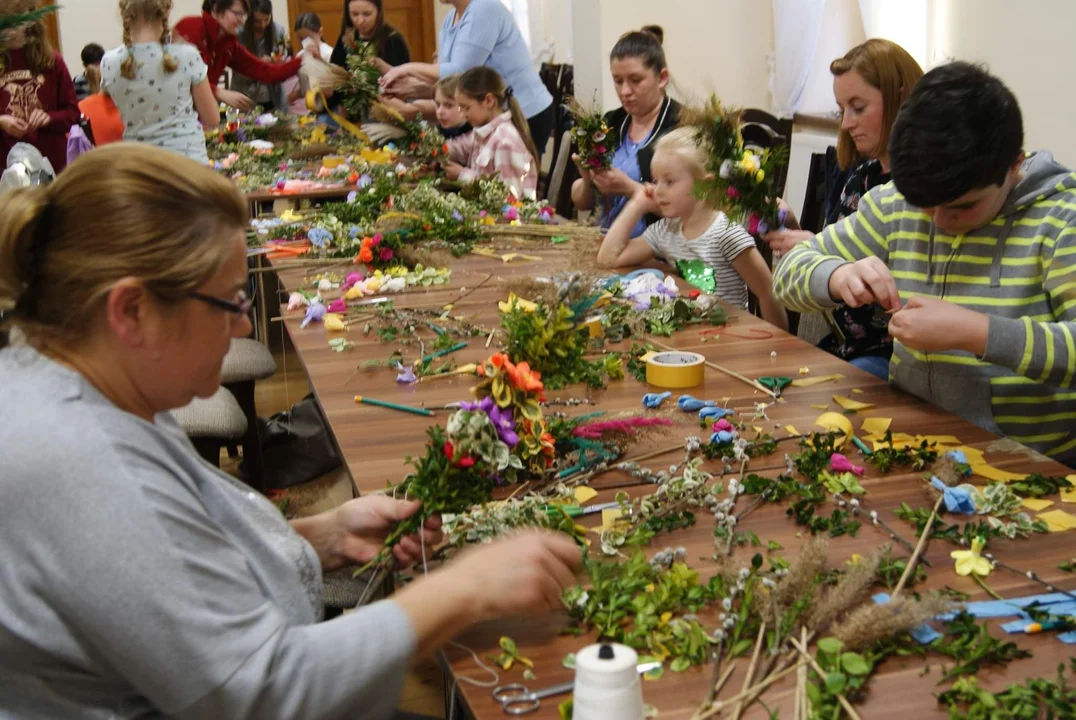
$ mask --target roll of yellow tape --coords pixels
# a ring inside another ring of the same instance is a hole
[[[705,367],[705,358],[699,354],[690,352],[670,351],[655,353],[645,358],[647,383],[656,387],[668,389],[678,389],[695,387],[703,383]]]

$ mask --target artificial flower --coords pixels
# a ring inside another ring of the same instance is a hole
[[[373,258],[372,250],[368,247],[363,247],[360,251],[358,256],[358,260],[364,263],[372,262]]]
[[[955,566],[957,574],[961,576],[975,575],[981,577],[987,577],[993,569],[992,563],[981,554],[985,544],[984,538],[977,537],[972,540],[971,550],[953,550],[950,555],[956,561]]]
[[[342,313],[347,311],[346,303],[344,298],[337,298],[328,305],[327,312],[332,313]]]
[[[845,455],[838,453],[833,453],[830,459],[830,469],[836,472],[851,472],[859,476],[864,475],[864,468],[853,464]]]
[[[544,389],[544,385],[540,380],[541,374],[536,371],[532,371],[528,362],[525,361],[513,367],[508,368],[509,375],[515,388],[525,392],[540,392]]]
[[[647,409],[657,409],[670,397],[672,393],[668,391],[660,393],[648,393],[643,396],[642,403]]]
[[[319,302],[312,302],[309,306],[303,321],[301,322],[300,327],[305,329],[311,322],[320,321],[324,318],[326,312],[326,306]]]
[[[713,432],[735,432],[735,427],[726,419],[722,418],[713,424],[711,428]]]
[[[323,325],[326,331],[343,331],[347,328],[342,319],[338,314],[332,313],[326,313],[323,318]]]
[[[418,382],[418,380],[412,367],[404,367],[401,365],[397,365],[397,369],[399,370],[396,380],[398,383],[405,384],[412,384]]]

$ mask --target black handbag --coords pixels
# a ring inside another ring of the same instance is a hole
[[[341,466],[342,461],[327,425],[313,394],[309,394],[286,411],[277,414],[268,419],[258,418],[264,464],[265,489],[284,489],[309,482]]]

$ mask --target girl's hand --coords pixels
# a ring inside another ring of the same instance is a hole
[[[639,190],[633,196],[631,202],[637,206],[641,210],[643,214],[660,214],[660,209],[657,202],[655,194],[655,187],[651,184],[647,183],[641,185]]]
[[[0,115],[0,131],[9,136],[18,139],[23,137],[30,129],[26,121],[11,115]]]
[[[450,161],[449,162],[441,164],[447,178],[454,181],[459,179],[463,169],[463,165]]]
[[[28,131],[35,131],[48,125],[51,121],[51,117],[42,109],[38,108],[38,109],[33,110],[27,123]]]
[[[381,80],[381,85],[383,89],[388,90],[397,82],[409,76],[411,71],[411,63],[405,63],[405,64],[390,68],[387,72],[383,73]]]
[[[808,241],[814,238],[815,234],[808,231],[789,229],[773,230],[766,234],[763,239],[775,252],[779,252],[785,254],[801,243]]]

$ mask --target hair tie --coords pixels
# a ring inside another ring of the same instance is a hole
[[[514,95],[514,90],[512,86],[508,85],[504,92],[504,96],[506,101],[511,99]]]

